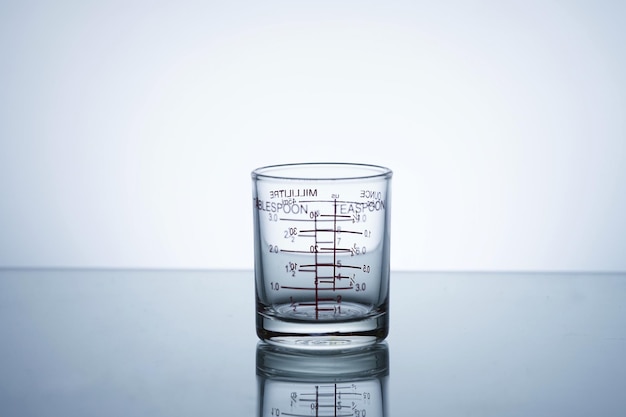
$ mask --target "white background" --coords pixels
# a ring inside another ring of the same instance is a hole
[[[386,165],[393,169],[392,269],[434,270],[626,270],[626,3],[606,1],[311,1],[43,2],[0,2],[0,266],[59,266],[187,268],[252,268],[252,211],[250,170],[268,164],[308,161],[349,161]]]

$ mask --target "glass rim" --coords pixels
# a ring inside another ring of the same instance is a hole
[[[257,168],[252,171],[251,175],[253,179],[299,180],[355,180],[381,178],[391,178],[393,174],[392,170],[386,167],[379,165],[363,163],[339,162],[306,162],[304,163],[293,163],[269,165]],[[304,175],[288,175],[288,171],[303,168],[323,169],[324,168],[346,169],[353,168],[364,170],[370,170],[372,173],[364,174],[326,176]],[[273,171],[279,172],[272,175]]]

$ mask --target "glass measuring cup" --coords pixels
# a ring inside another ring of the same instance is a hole
[[[253,195],[256,302],[257,307],[256,324],[258,337],[271,343],[303,348],[339,348],[364,346],[384,339],[388,333],[390,184],[392,173],[388,168],[373,165],[340,163],[307,163],[269,166],[252,171]]]

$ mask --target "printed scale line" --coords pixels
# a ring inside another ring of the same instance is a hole
[[[283,217],[279,218],[280,221],[299,222],[316,222],[315,218],[313,219],[291,218],[281,218]],[[348,222],[353,222],[353,216],[346,215],[346,216],[339,215],[336,217],[338,217],[337,221]],[[332,222],[335,220],[331,219],[319,219],[316,221],[323,222]]]
[[[317,321],[319,318],[319,303],[318,288],[319,284],[318,271],[318,253],[317,248],[314,252],[315,263],[315,305],[315,316]],[[314,231],[315,246],[313,247],[318,248],[317,233],[317,216],[315,216],[314,219],[315,220],[314,225],[315,233]],[[316,414],[317,416],[317,409]],[[317,386],[316,389],[317,392]]]
[[[337,273],[339,268],[361,269],[360,266],[338,264],[337,253],[353,253],[353,248],[337,247],[337,237],[339,233],[363,235],[364,232],[338,229],[338,222],[347,221],[352,221],[353,216],[338,214],[338,203],[356,203],[347,201],[340,201],[336,199],[323,202],[333,202],[333,214],[323,214],[318,211],[309,219],[282,218],[279,220],[313,222],[313,228],[304,228],[299,231],[298,238],[314,238],[314,245],[308,250],[282,249],[278,250],[283,253],[314,254],[314,263],[301,265],[296,269],[300,272],[315,274],[314,286],[283,286],[282,288],[294,290],[315,291],[315,303],[299,303],[299,305],[310,305],[315,307],[315,319],[319,320],[319,311],[335,311],[335,308],[322,308],[319,302],[332,301],[332,298],[320,298],[320,291],[336,291],[353,290],[352,282],[347,286],[337,286],[337,281],[351,278]],[[319,262],[319,252],[328,253],[332,251],[332,262]],[[324,233],[332,233],[332,246],[318,246],[322,244],[330,244],[331,240],[319,240],[319,232]],[[332,274],[320,276],[320,267],[332,267]],[[319,226],[318,222],[329,222],[333,221],[332,228]],[[300,202],[320,202],[319,200],[305,201]],[[327,286],[332,283],[332,288]]]
[[[333,220],[334,218],[333,229],[333,284],[333,290],[337,289],[336,288],[336,279],[337,249],[336,245],[337,239],[336,235],[337,233],[337,200],[335,197],[334,206],[334,215]]]

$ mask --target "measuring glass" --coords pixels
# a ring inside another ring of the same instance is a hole
[[[255,268],[257,315],[257,333],[260,338],[271,343],[310,349],[327,348],[331,349],[364,346],[384,339],[388,335],[390,184],[392,173],[388,168],[373,165],[340,163],[306,163],[269,166],[252,171],[253,189]]]
[[[343,351],[339,353],[317,355],[307,351],[287,350],[261,342],[257,347],[256,363],[258,388],[258,417],[298,416],[384,417],[387,413],[386,398],[386,386],[389,373],[389,356],[387,344],[383,342],[363,349]]]

